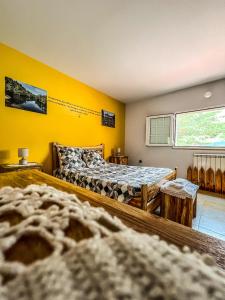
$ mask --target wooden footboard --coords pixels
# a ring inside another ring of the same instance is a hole
[[[160,190],[160,183],[158,184],[156,184],[148,186],[147,184],[143,184],[141,188],[141,209],[146,210],[144,211],[152,212],[160,205],[161,201],[161,197],[159,192]],[[170,174],[163,179],[165,180],[172,180],[176,179],[177,173],[177,168],[175,168],[175,170]]]

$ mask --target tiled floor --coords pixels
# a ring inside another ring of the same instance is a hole
[[[214,196],[208,195],[202,193],[198,193],[197,212],[197,216],[193,221],[193,229],[194,229],[212,236],[216,237],[220,239],[225,240],[225,199]]]

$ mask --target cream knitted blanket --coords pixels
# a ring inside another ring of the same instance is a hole
[[[181,251],[176,247],[168,244],[157,237],[138,233],[124,226],[117,218],[113,218],[103,209],[91,207],[88,203],[81,203],[76,196],[61,192],[51,187],[31,185],[24,189],[6,187],[0,190],[0,300],[19,300],[72,299],[167,299],[224,299],[225,293],[225,272],[218,269],[210,258],[196,253],[192,253],[187,249]]]

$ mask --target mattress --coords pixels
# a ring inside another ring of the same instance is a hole
[[[137,166],[131,166],[114,164],[110,163],[107,163],[104,165],[93,168],[81,167],[83,168],[59,168],[54,171],[54,176],[68,182],[72,183],[76,185],[98,193],[105,196],[115,199],[121,202],[128,203],[137,196],[140,196],[141,189],[141,185],[146,184],[150,186],[158,183],[167,176],[173,173],[173,170],[168,168],[143,167]]]

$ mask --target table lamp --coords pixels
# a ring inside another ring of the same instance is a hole
[[[18,155],[19,159],[21,156],[21,160],[20,158],[19,163],[21,165],[26,165],[28,163],[26,159],[28,157],[29,153],[29,149],[27,148],[18,148]]]
[[[121,155],[121,148],[118,147],[116,150],[116,154],[119,155]]]

